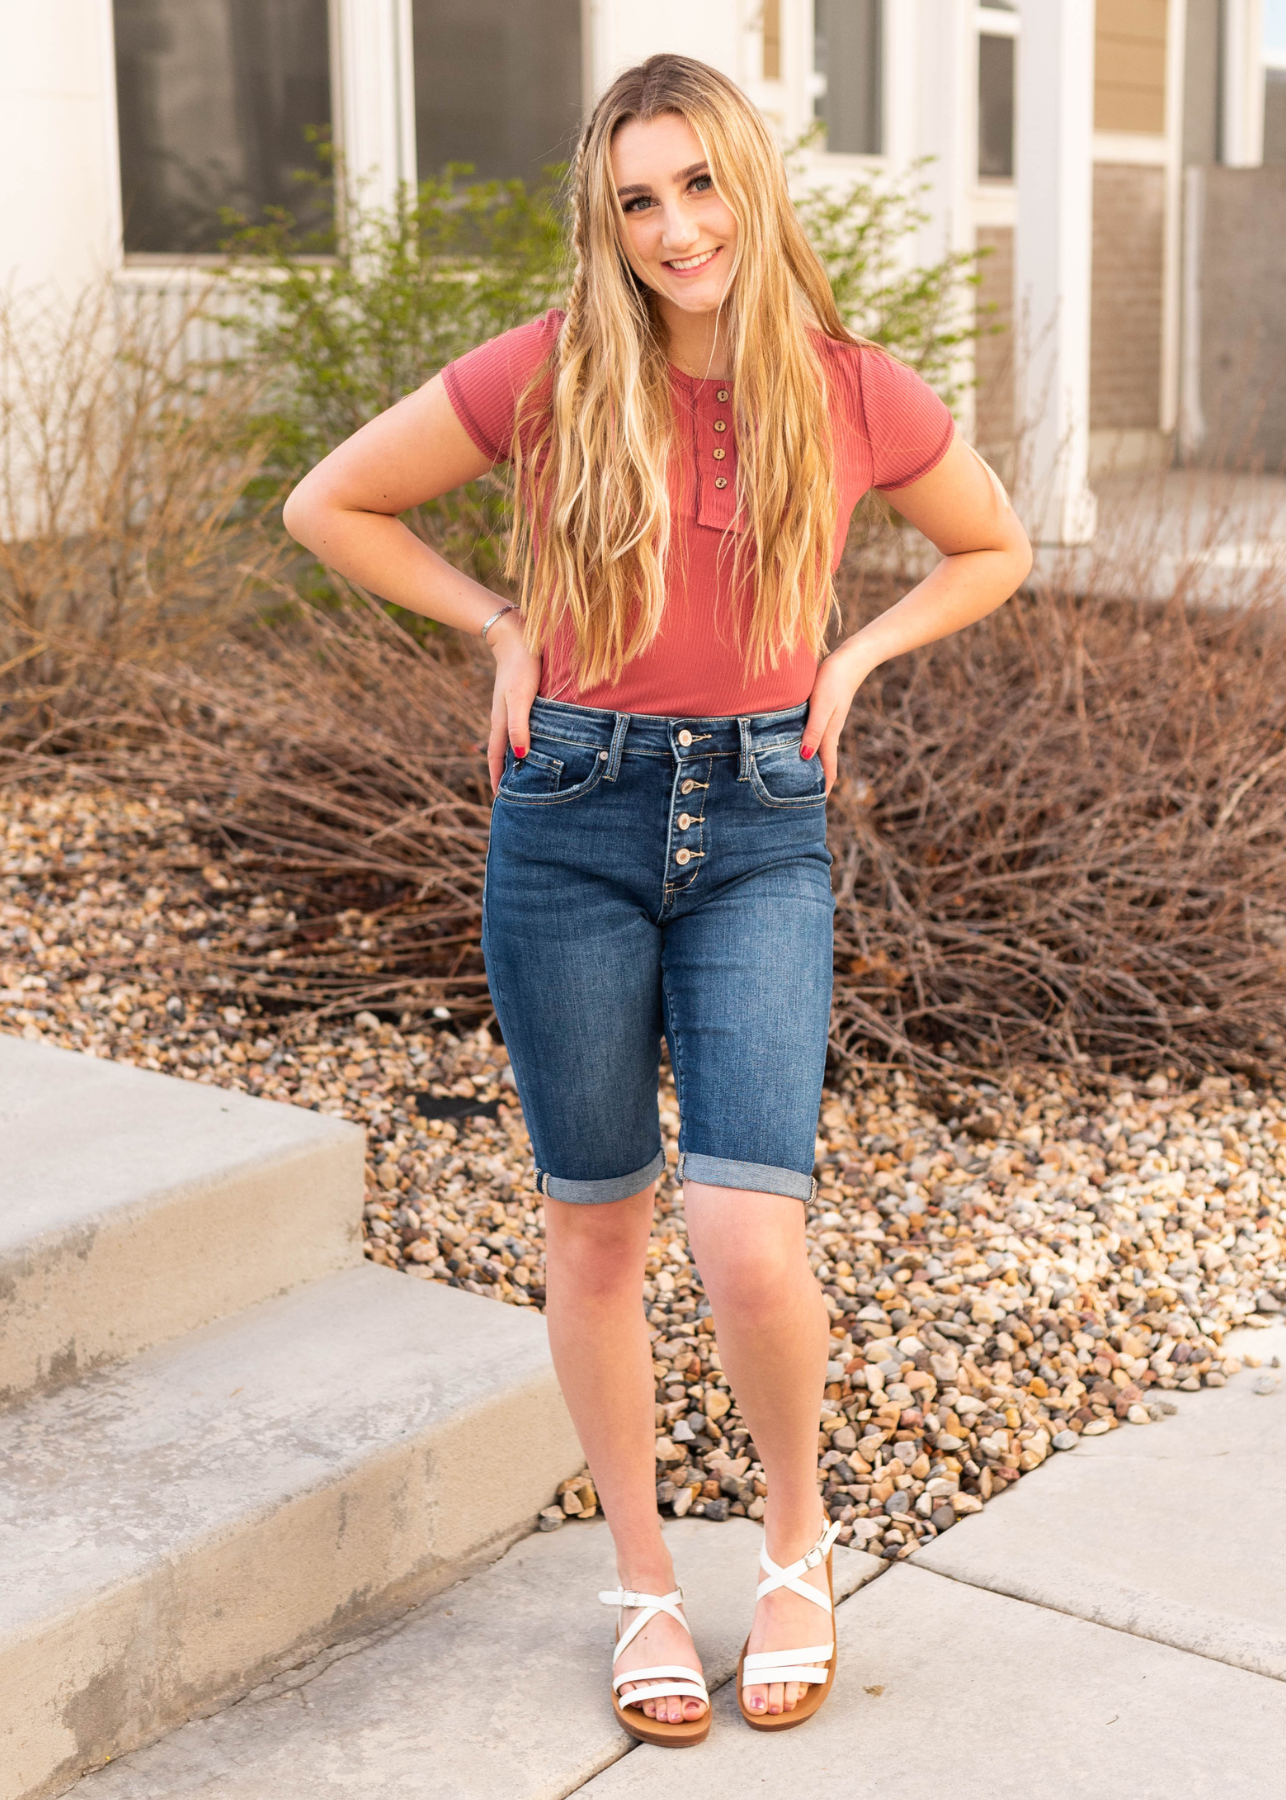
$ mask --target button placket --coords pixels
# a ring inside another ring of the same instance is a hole
[[[690,885],[695,880],[700,862],[704,859],[703,835],[704,813],[684,810],[676,814],[672,811],[665,885],[668,897]],[[676,783],[676,793],[684,797],[709,788],[711,764],[709,758],[702,758],[702,765],[694,765],[690,752],[699,737],[685,726],[675,733],[676,752],[684,779]]]

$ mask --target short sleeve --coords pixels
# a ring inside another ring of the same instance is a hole
[[[928,474],[944,457],[954,437],[954,420],[942,400],[912,368],[878,349],[863,346],[858,367],[858,382],[864,423],[872,458],[872,486],[880,490],[904,487]]]
[[[441,372],[447,395],[466,432],[477,447],[494,461],[505,461],[510,456],[518,404],[538,368],[547,361],[555,345],[564,314],[554,308],[540,318],[487,341],[447,365]]]

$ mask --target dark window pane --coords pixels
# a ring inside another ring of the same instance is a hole
[[[331,116],[327,0],[114,0],[121,175],[127,252],[197,253],[217,251],[230,232],[218,215],[225,206],[257,221],[266,206],[285,206],[310,226],[325,222],[324,196],[292,179],[296,170],[317,167],[305,128],[329,126]]]
[[[543,166],[570,159],[582,118],[580,0],[413,0],[414,64],[418,171],[422,180],[439,174],[448,161],[473,164],[479,178],[538,180]]]
[[[816,115],[825,125],[827,150],[839,153],[878,154],[882,151],[881,0],[815,0],[815,69],[825,86],[816,101]]]
[[[1013,38],[984,34],[979,38],[979,120],[978,171],[981,178],[1012,179],[1014,171],[1014,98],[1015,42]]]

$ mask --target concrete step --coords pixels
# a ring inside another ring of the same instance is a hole
[[[0,1765],[5,1800],[61,1793],[76,1776],[350,1636],[384,1622],[485,1562],[531,1526],[558,1481],[581,1467],[581,1453],[553,1377],[542,1316],[363,1264],[0,1413]]]
[[[288,1673],[231,1709],[189,1725],[76,1784],[74,1800],[428,1800],[560,1800],[634,1748],[615,1722],[608,1697],[614,1613],[596,1604],[596,1590],[616,1583],[611,1541],[601,1520],[526,1539],[489,1569],[431,1601],[343,1658],[325,1657]],[[751,1615],[760,1532],[750,1522],[683,1519],[664,1526],[710,1686],[731,1678]],[[849,1594],[883,1567],[873,1556],[836,1549],[836,1593]],[[693,1750],[677,1766],[667,1751],[662,1794],[734,1792],[691,1782]]]
[[[300,1109],[0,1035],[0,1404],[157,1345],[267,1298],[359,1262],[364,1133],[352,1124]]]

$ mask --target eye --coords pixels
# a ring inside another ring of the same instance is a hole
[[[713,177],[708,173],[703,173],[693,178],[690,186],[693,191],[702,192],[713,191]]]
[[[624,203],[622,209],[625,214],[635,213],[654,203],[650,195],[640,195],[632,198]]]

